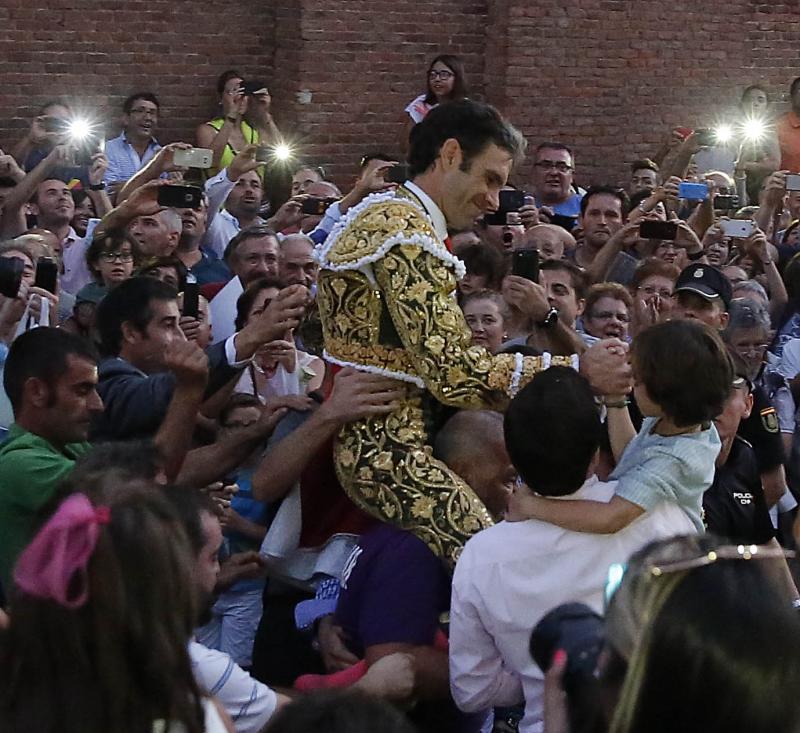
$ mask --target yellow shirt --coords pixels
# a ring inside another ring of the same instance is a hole
[[[239,151],[235,150],[229,141],[225,147],[218,167],[213,167],[207,170],[207,177],[212,177],[218,173],[223,169],[228,167],[236,155]],[[259,144],[259,133],[246,122],[243,119],[240,124],[240,129],[245,140],[250,144]],[[206,123],[219,132],[225,121],[224,118],[217,118]]]

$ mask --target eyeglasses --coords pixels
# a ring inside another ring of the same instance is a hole
[[[654,286],[640,286],[636,289],[644,292],[648,296],[652,296],[658,294],[660,297],[668,299],[672,297],[673,295],[672,291],[666,288],[659,289]]]
[[[630,319],[629,315],[624,313],[618,313],[607,311],[600,311],[595,313],[590,317],[596,320],[601,320],[606,321],[614,319],[622,323],[629,323]]]
[[[124,263],[133,262],[134,258],[132,253],[128,252],[104,252],[99,256],[102,260],[108,263],[112,263],[118,260]]]
[[[721,560],[741,560],[790,558],[795,557],[795,552],[763,545],[724,545],[696,558],[663,563],[659,565],[650,566],[650,573],[657,578],[666,573],[680,572],[706,566]]]
[[[572,166],[562,161],[556,162],[554,161],[543,160],[535,162],[534,166],[544,171],[548,171],[554,169],[561,173],[566,173],[573,170]]]
[[[446,70],[437,71],[435,70],[431,70],[428,75],[429,79],[433,80],[440,79],[445,81],[455,76],[452,71]]]

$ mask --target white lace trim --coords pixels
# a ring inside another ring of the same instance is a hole
[[[576,353],[571,355],[571,364],[572,368],[576,371],[579,371],[580,360],[579,355]]]
[[[374,204],[391,200],[401,201],[412,206],[430,222],[430,218],[423,208],[410,199],[397,199],[393,192],[372,195],[348,211],[344,218],[339,221],[323,244],[315,248],[314,255],[320,267],[334,271],[356,270],[382,259],[393,247],[400,245],[416,245],[453,267],[457,280],[461,280],[467,272],[462,261],[451,253],[434,238],[417,232],[409,235],[402,232],[393,235],[385,240],[376,251],[354,262],[335,265],[329,261],[328,254],[346,227],[359,215]]]
[[[322,356],[325,360],[337,365],[344,367],[352,367],[358,370],[407,382],[424,389],[425,385],[424,381],[418,377],[413,376],[405,373],[369,365],[342,360],[331,355],[325,349]]]
[[[509,391],[511,397],[513,398],[517,393],[519,389],[519,383],[523,372],[524,362],[523,354],[517,352],[515,355],[515,367],[510,380]]]

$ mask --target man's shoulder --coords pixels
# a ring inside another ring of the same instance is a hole
[[[338,223],[317,253],[321,266],[330,269],[353,269],[377,259],[397,244],[412,243],[440,247],[432,223],[420,205],[410,199],[397,195],[394,191],[372,195],[350,210]]]

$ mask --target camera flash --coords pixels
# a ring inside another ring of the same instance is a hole
[[[90,123],[84,119],[77,118],[70,121],[68,129],[69,136],[73,139],[81,142],[90,136],[92,129]]]
[[[763,138],[766,130],[764,122],[761,120],[752,118],[747,120],[746,120],[743,126],[743,134],[746,139],[752,141],[757,141]]]
[[[289,160],[292,156],[292,150],[290,146],[284,143],[282,143],[275,146],[274,151],[275,158],[279,161],[285,161]]]
[[[715,130],[715,137],[717,141],[721,143],[725,143],[731,140],[733,136],[733,131],[731,127],[727,125],[719,125]]]

